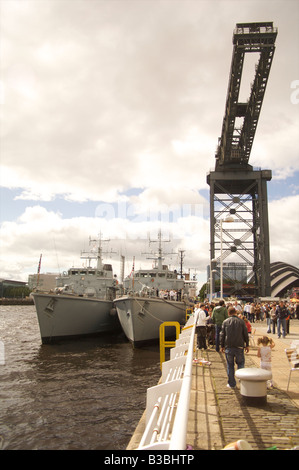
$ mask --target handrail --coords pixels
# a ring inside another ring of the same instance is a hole
[[[169,450],[183,450],[187,448],[186,441],[188,419],[190,396],[192,377],[193,353],[195,334],[196,321],[194,321],[193,329],[191,331],[190,340],[186,362],[184,374],[184,378],[182,384],[181,390],[174,423],[172,433]]]
[[[176,342],[176,346],[171,349],[170,360],[162,363],[162,375],[159,385],[147,389],[146,422],[146,426],[137,450],[161,449],[159,450],[176,449],[186,450],[186,441],[189,407],[192,376],[193,352],[194,348],[195,330],[197,315],[196,315],[190,317]]]

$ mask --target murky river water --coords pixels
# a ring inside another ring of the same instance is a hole
[[[133,350],[122,334],[62,342],[54,345],[42,345],[34,306],[0,306],[0,339],[6,355],[0,369],[0,449],[39,449],[48,450],[77,449],[81,450],[100,449],[125,449],[145,408],[146,388],[156,385],[160,376],[158,348]]]

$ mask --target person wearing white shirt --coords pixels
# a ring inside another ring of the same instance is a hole
[[[234,307],[237,312],[237,314],[238,314],[242,313],[243,309],[241,305],[237,303],[239,302],[235,301],[234,303]]]
[[[244,308],[244,313],[247,318],[248,320],[250,316],[250,314],[251,306],[249,302],[247,302]]]
[[[206,304],[200,304],[200,306],[195,308],[194,314],[198,314],[197,320],[196,323],[197,345],[198,349],[207,349],[206,340],[207,332],[206,328],[206,324],[208,317],[207,317],[205,312],[203,309],[205,305]]]

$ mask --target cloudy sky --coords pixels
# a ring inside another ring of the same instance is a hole
[[[233,29],[238,22],[273,21],[278,30],[275,54],[250,161],[253,166],[272,169],[273,177],[268,186],[271,245],[271,261],[284,261],[298,266],[299,206],[299,53],[299,0],[207,0],[0,0],[0,81],[1,145],[0,149],[1,229],[0,277],[26,281],[29,273],[35,273],[42,252],[42,272],[60,272],[74,265],[81,265],[80,250],[88,248],[88,237],[96,238],[100,234],[111,241],[104,246],[117,253],[107,256],[119,275],[119,254],[126,256],[126,273],[130,272],[134,255],[137,268],[149,262],[142,253],[149,250],[148,237],[155,238],[161,227],[164,238],[173,240],[166,247],[167,251],[185,250],[185,268],[197,273],[199,281],[205,282],[209,253],[209,188],[206,182],[207,173],[214,168],[216,147],[221,131],[231,61]],[[247,99],[254,66],[248,61],[244,70],[241,98]],[[166,261],[174,268],[178,267],[177,256],[173,255]]]

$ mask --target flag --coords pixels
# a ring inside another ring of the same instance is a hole
[[[41,265],[42,255],[41,253],[40,258],[38,266],[38,269],[37,273],[40,274]]]

